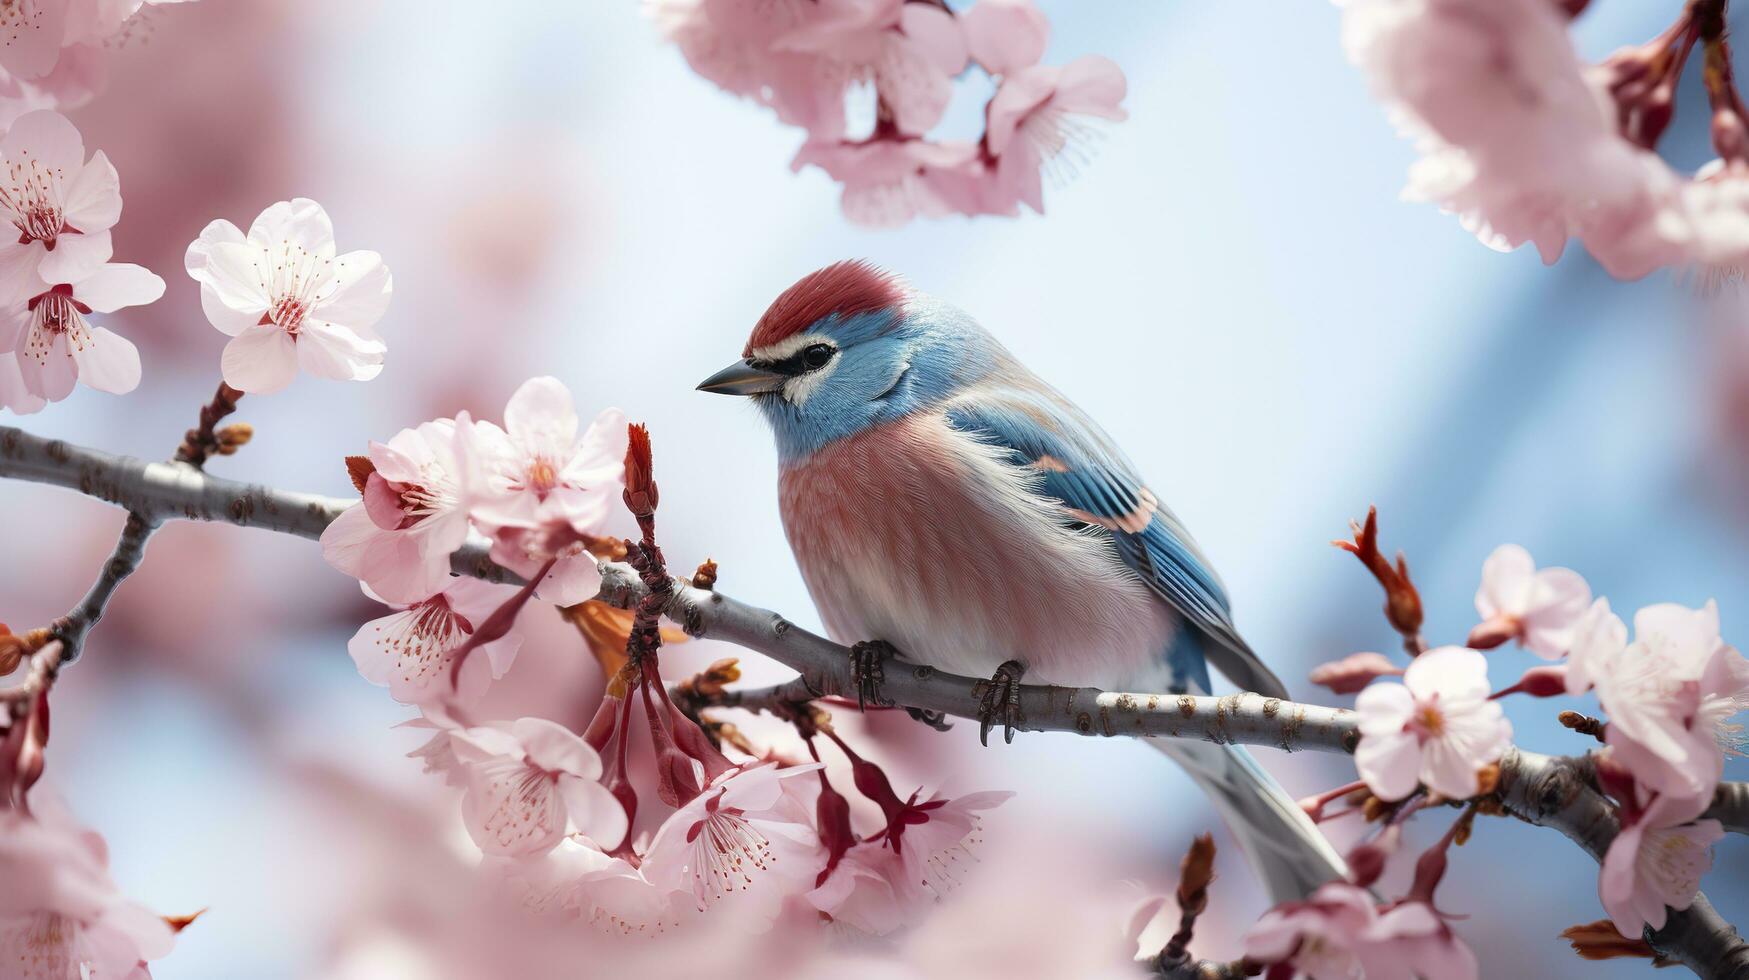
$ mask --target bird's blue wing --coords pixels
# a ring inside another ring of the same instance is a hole
[[[1061,504],[1065,521],[1107,535],[1121,558],[1193,627],[1192,634],[1180,638],[1168,654],[1176,685],[1190,680],[1209,690],[1205,653],[1238,687],[1281,698],[1287,690],[1242,639],[1232,621],[1225,587],[1181,522],[1144,484],[1134,469],[1098,427],[1056,393],[1042,387],[1038,390],[1016,389],[985,390],[952,401],[946,406],[949,422],[956,428],[1007,452],[1010,464],[1030,472],[1036,492]]]

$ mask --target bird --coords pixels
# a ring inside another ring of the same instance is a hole
[[[751,398],[769,424],[778,451],[780,514],[795,560],[830,638],[852,647],[861,697],[878,699],[879,663],[889,655],[965,676],[985,677],[983,737],[1000,714],[1010,740],[1020,679],[1112,690],[1209,693],[1211,664],[1240,689],[1286,699],[1287,688],[1238,633],[1224,586],[1202,550],[1111,439],[1090,417],[1015,358],[974,318],[865,260],[845,260],[807,274],[779,295],[755,324],[739,360],[698,384],[700,391]],[[1301,808],[1243,747],[1182,739],[1147,740],[1182,765],[1214,803],[1275,901],[1297,900],[1347,872],[1343,861]]]

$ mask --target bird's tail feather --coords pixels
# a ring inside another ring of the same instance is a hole
[[[1303,899],[1322,884],[1345,877],[1348,871],[1343,859],[1294,800],[1243,747],[1182,739],[1156,738],[1147,741],[1180,764],[1209,797],[1252,864],[1275,903]]]

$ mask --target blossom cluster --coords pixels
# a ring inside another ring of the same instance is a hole
[[[164,281],[139,265],[112,262],[111,230],[122,215],[119,174],[101,150],[87,159],[81,134],[67,119],[54,111],[38,110],[19,117],[0,139],[0,214],[19,234],[0,245],[0,407],[25,414],[68,396],[79,381],[95,389],[118,394],[129,392],[140,383],[141,365],[137,347],[109,328],[93,324],[87,317],[155,301],[164,291]]]
[[[810,739],[824,733],[850,758],[857,788],[883,812],[883,824],[864,836],[853,830],[850,803],[832,787],[823,765],[752,756],[736,763],[669,697],[652,649],[611,676],[596,718],[581,735],[542,717],[487,720],[472,717],[484,691],[510,669],[523,642],[516,618],[531,596],[566,608],[593,600],[602,584],[598,562],[639,546],[608,534],[611,514],[622,499],[650,520],[656,496],[649,474],[647,437],[611,408],[584,425],[564,384],[535,377],[510,396],[501,426],[463,413],[410,428],[347,463],[363,499],[331,524],[320,542],[326,559],[395,611],[362,627],[348,647],[362,675],[422,712],[411,724],[434,733],[415,755],[462,792],[462,819],[490,874],[528,904],[557,909],[580,920],[627,933],[668,929],[727,900],[746,921],[772,923],[784,916],[835,921],[874,934],[909,925],[951,883],[958,856],[975,840],[979,814],[1005,794],[901,799],[879,767],[857,755],[823,720],[808,720]],[[672,809],[651,834],[635,834],[639,801],[627,758],[639,711],[651,736],[657,799]],[[453,554],[471,539],[489,544],[490,558],[528,580],[526,586],[493,585],[449,574]]]
[[[1635,613],[1633,633],[1577,573],[1565,568],[1538,568],[1524,548],[1504,544],[1486,560],[1475,602],[1480,621],[1463,645],[1419,652],[1404,671],[1379,654],[1356,654],[1318,669],[1313,679],[1335,691],[1357,692],[1360,738],[1354,757],[1362,783],[1374,798],[1408,813],[1428,800],[1467,800],[1492,790],[1492,770],[1513,740],[1498,699],[1513,693],[1544,697],[1594,693],[1607,719],[1599,736],[1607,746],[1597,754],[1598,787],[1615,801],[1622,826],[1604,859],[1599,885],[1601,902],[1619,933],[1630,938],[1665,925],[1668,910],[1689,907],[1712,860],[1711,847],[1724,833],[1719,821],[1703,818],[1723,777],[1726,755],[1743,753],[1742,728],[1730,719],[1749,706],[1749,660],[1721,639],[1717,606],[1650,605]],[[1362,938],[1381,927],[1357,910],[1355,895],[1277,911],[1278,927],[1308,916],[1350,938],[1343,954],[1365,958]],[[1486,650],[1514,641],[1552,664],[1530,668],[1514,685],[1495,691],[1489,683]]]
[[[818,167],[843,186],[842,207],[851,221],[874,226],[899,226],[921,215],[1017,215],[1021,204],[1043,213],[1042,174],[1070,167],[1087,150],[1092,120],[1122,120],[1126,83],[1121,69],[1107,58],[1089,55],[1060,66],[1040,64],[1049,38],[1049,22],[1030,0],[981,0],[958,14],[945,4],[904,0],[660,0],[651,6],[660,27],[697,73],[729,92],[756,100],[808,134],[791,168]],[[984,131],[978,140],[932,138],[954,95],[955,80],[974,63],[997,82],[984,113]],[[875,120],[871,133],[852,135],[846,105],[872,100]]]
[[[1661,267],[1694,268],[1711,277],[1736,274],[1749,260],[1749,132],[1733,79],[1729,49],[1717,5],[1681,4],[1681,17],[1670,30],[1642,46],[1626,48],[1593,66],[1578,57],[1568,23],[1582,5],[1540,0],[1351,0],[1343,4],[1343,45],[1422,156],[1411,168],[1405,199],[1434,203],[1457,217],[1488,246],[1507,251],[1530,242],[1548,263],[1559,257],[1569,239],[1577,239],[1613,276],[1635,279]],[[1673,113],[1677,81],[1696,47],[1701,48],[1716,158],[1690,176],[1675,171],[1654,150]]]
[[[103,48],[126,41],[146,8],[188,2],[192,0],[19,0],[0,6],[0,108],[0,126],[7,126],[27,112],[49,109],[75,109],[89,102],[106,84]]]

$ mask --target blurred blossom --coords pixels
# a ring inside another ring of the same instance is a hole
[[[1321,887],[1305,901],[1284,904],[1268,911],[1244,936],[1244,955],[1262,964],[1291,966],[1293,973],[1320,980],[1347,980],[1362,975],[1359,951],[1369,931],[1377,925],[1378,917],[1373,896],[1364,889],[1345,882],[1333,882]]]
[[[463,706],[478,701],[491,681],[501,677],[510,669],[523,640],[516,631],[482,645],[475,656],[468,657],[452,687],[451,668],[454,653],[486,618],[515,590],[457,576],[433,596],[401,607],[395,613],[363,624],[347,646],[362,675],[372,683],[388,687],[392,697],[404,703],[423,704],[453,698]]]
[[[1355,702],[1361,739],[1355,753],[1356,768],[1372,793],[1389,802],[1407,798],[1420,783],[1450,799],[1467,799],[1479,791],[1478,771],[1498,759],[1510,743],[1512,730],[1498,702],[1491,700],[1484,654],[1461,647],[1442,647],[1419,655],[1409,666],[1401,683],[1380,682],[1363,689]]]
[[[1701,878],[1712,867],[1712,846],[1725,835],[1719,820],[1692,821],[1693,807],[1667,797],[1657,800],[1635,818],[1624,819],[1623,827],[1613,840],[1604,859],[1599,882],[1600,899],[1616,927],[1624,936],[1639,937],[1647,927],[1660,930],[1666,924],[1666,908],[1688,909],[1699,889]]]
[[[809,137],[791,163],[793,171],[816,165],[843,186],[842,205],[847,219],[870,227],[897,227],[919,216],[1016,215],[1021,201],[1042,212],[1041,169],[1067,170],[1085,149],[1085,117],[1121,120],[1126,83],[1120,69],[1109,58],[1085,57],[1060,67],[1038,65],[1049,37],[1048,19],[1028,0],[985,0],[958,14],[944,5],[883,0],[831,0],[822,4],[797,0],[662,0],[649,6],[659,26],[699,74],[727,90],[766,103],[783,122],[805,128]],[[927,135],[942,121],[959,78],[972,60],[1001,82],[985,111],[987,131],[976,141],[934,139]],[[846,138],[846,99],[872,88],[876,118],[874,132],[865,139]]]
[[[1312,683],[1322,686],[1337,694],[1355,694],[1363,689],[1374,680],[1386,676],[1399,676],[1405,672],[1382,653],[1370,652],[1358,652],[1339,660],[1320,664],[1309,673],[1308,678]]]
[[[227,219],[214,219],[189,246],[184,260],[187,273],[201,284],[202,307],[211,325],[233,338],[225,347],[222,363],[226,383],[243,392],[272,393],[288,386],[300,367],[314,375],[337,380],[371,380],[381,372],[386,346],[373,328],[388,309],[393,279],[378,253],[362,249],[337,255],[332,224],[325,210],[313,200],[301,198],[273,203],[256,218],[246,235]]]
[[[1558,659],[1567,653],[1575,627],[1592,602],[1590,590],[1584,579],[1570,569],[1556,567],[1537,570],[1529,553],[1520,546],[1508,544],[1498,547],[1483,564],[1482,581],[1475,598],[1476,609],[1483,622],[1478,631],[1492,629],[1500,642],[1515,637],[1522,645],[1546,659]]]
[[[61,807],[39,799],[34,817],[18,811],[0,812],[0,880],[7,884],[0,892],[0,962],[7,965],[8,976],[118,980],[138,976],[134,970],[141,962],[167,956],[174,942],[172,929],[164,919],[124,897],[109,877],[107,845],[95,831],[81,829]]]

